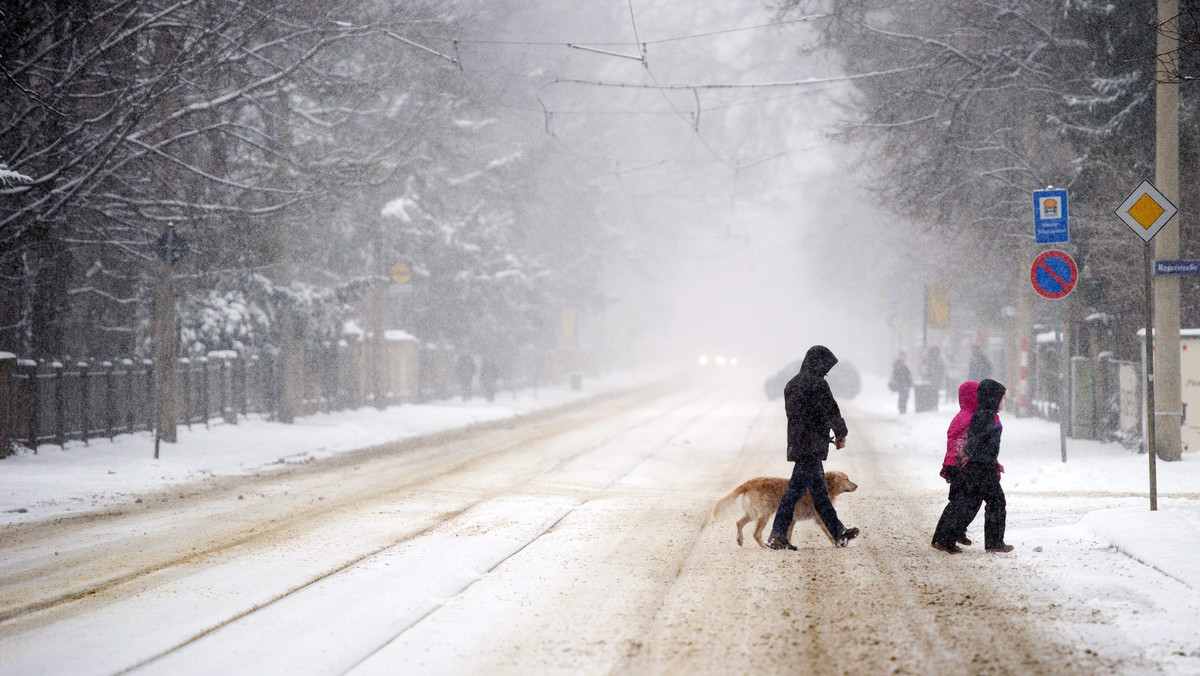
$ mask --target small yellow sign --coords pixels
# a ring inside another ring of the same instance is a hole
[[[1128,213],[1133,219],[1145,229],[1149,229],[1165,210],[1162,206],[1157,203],[1149,194],[1144,194],[1129,208]]]
[[[390,274],[391,280],[397,284],[407,284],[412,278],[412,268],[406,263],[396,263],[391,267]]]
[[[576,315],[574,309],[563,309],[561,315],[560,329],[562,338],[569,340],[575,339],[576,325]]]
[[[927,320],[929,328],[937,328],[941,329],[948,328],[950,323],[950,294],[948,285],[929,285],[928,290],[928,311]]]

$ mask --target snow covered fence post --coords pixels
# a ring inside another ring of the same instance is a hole
[[[186,356],[178,359],[177,364],[178,376],[180,380],[179,391],[181,395],[182,420],[190,431],[191,423],[194,417],[193,404],[195,398],[193,388],[192,377],[193,369],[192,360]]]
[[[80,437],[84,445],[88,445],[89,439],[89,431],[92,414],[90,403],[90,389],[89,385],[90,369],[90,363],[86,361],[79,361],[76,365],[78,369],[78,386],[79,399],[78,408]]]
[[[65,431],[64,427],[65,409],[65,391],[64,368],[63,363],[55,361],[52,365],[53,380],[55,393],[54,406],[55,417],[54,428],[54,443],[61,447],[65,447]]]
[[[15,354],[0,351],[0,458],[6,457],[12,453],[13,429],[12,411],[13,393],[13,373],[17,362]]]
[[[25,372],[27,392],[26,420],[29,446],[36,456],[38,441],[41,419],[41,389],[39,383],[38,364],[33,360],[26,360],[18,361],[18,366]]]
[[[103,414],[105,436],[111,441],[115,437],[118,415],[115,408],[121,404],[117,396],[117,387],[115,381],[115,366],[113,361],[102,361],[101,365],[103,369],[102,375],[104,392],[103,401],[105,402]],[[128,407],[128,400],[124,400],[124,405]]]
[[[196,357],[197,369],[197,399],[196,408],[199,415],[206,428],[209,426],[209,420],[211,412],[211,373],[208,357]]]

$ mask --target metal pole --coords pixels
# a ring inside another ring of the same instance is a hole
[[[1145,353],[1146,377],[1143,386],[1146,393],[1147,451],[1149,461],[1149,476],[1150,510],[1155,512],[1157,508],[1155,432],[1154,358],[1153,321],[1152,263],[1151,245],[1147,242],[1144,246],[1145,323]]]
[[[1066,344],[1066,333],[1062,322],[1060,305],[1059,301],[1053,301],[1055,310],[1055,326],[1060,348],[1060,395],[1059,399],[1060,419],[1060,439],[1061,461],[1067,463],[1066,439],[1067,435],[1067,391],[1069,360],[1069,350]]]

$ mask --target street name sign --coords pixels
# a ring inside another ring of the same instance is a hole
[[[1048,299],[1056,299],[1064,297],[1073,290],[1078,280],[1078,272],[1076,264],[1070,255],[1062,251],[1056,250],[1049,250],[1040,254],[1033,263],[1030,274],[1031,282],[1036,292]]]
[[[1069,241],[1068,193],[1066,189],[1049,189],[1033,192],[1035,238],[1037,243],[1057,243]]]
[[[1200,274],[1200,260],[1170,260],[1166,261],[1155,261],[1154,274],[1159,275]]]
[[[1171,219],[1179,210],[1148,181],[1143,181],[1116,210],[1116,215],[1147,244]]]
[[[176,233],[174,224],[169,224],[161,236],[154,241],[153,248],[158,257],[169,267],[178,262],[189,250],[188,244],[185,238]]]

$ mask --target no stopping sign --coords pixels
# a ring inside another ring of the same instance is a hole
[[[1056,299],[1064,297],[1072,291],[1078,281],[1078,273],[1076,264],[1067,253],[1057,250],[1049,250],[1040,254],[1033,263],[1030,274],[1033,287],[1042,296],[1049,299]]]

